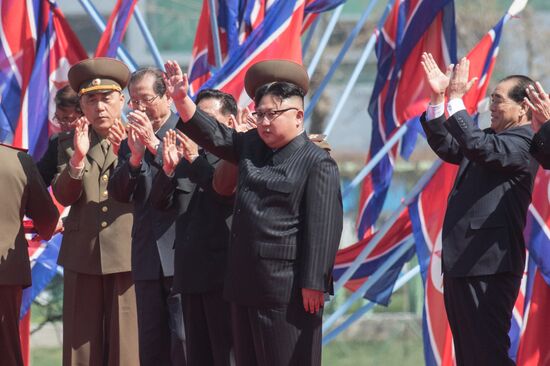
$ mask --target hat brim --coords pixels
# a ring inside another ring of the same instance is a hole
[[[299,87],[307,94],[309,87],[309,78],[306,69],[301,65],[295,62],[288,60],[265,60],[252,65],[247,71],[245,75],[245,89],[249,97],[254,99],[256,91],[258,88],[266,84],[276,82],[287,82],[295,85]]]

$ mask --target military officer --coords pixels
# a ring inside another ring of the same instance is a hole
[[[116,166],[117,157],[107,137],[112,126],[120,120],[125,97],[122,93],[131,75],[125,63],[109,58],[93,58],[82,61],[70,68],[68,76],[70,85],[79,94],[81,110],[84,116],[78,121],[74,132],[61,136],[59,142],[58,173],[53,182],[53,191],[60,204],[72,207],[65,223],[64,236],[59,256],[59,264],[64,267],[63,342],[63,365],[139,365],[135,290],[131,274],[131,231],[133,219],[133,205],[114,200],[107,188],[109,178]]]
[[[43,239],[49,239],[54,231],[59,215],[31,157],[25,153],[10,147],[0,145],[0,189],[3,193],[0,197],[0,230],[1,234],[0,239],[0,348],[2,353],[0,359],[2,365],[23,365],[19,336],[19,314],[23,288],[31,285],[31,273],[27,247],[22,220],[24,215],[33,219],[35,229]]]

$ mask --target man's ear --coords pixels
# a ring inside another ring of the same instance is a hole
[[[233,128],[233,130],[236,126],[236,116],[232,114],[230,114],[228,120],[228,127]]]
[[[304,119],[304,111],[300,109],[296,112],[296,116],[297,122],[298,122],[297,127],[303,125]]]

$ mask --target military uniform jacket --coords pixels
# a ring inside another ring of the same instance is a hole
[[[443,161],[460,166],[448,199],[442,234],[442,251],[443,273],[455,277],[488,275],[506,272],[520,275],[524,272],[525,254],[523,231],[538,164],[529,153],[533,132],[530,125],[516,127],[497,133],[490,129],[480,130],[465,110],[453,114],[447,121],[443,116],[427,122],[423,115],[421,121],[430,146]]]
[[[233,208],[233,197],[220,196],[213,190],[212,183],[215,167],[222,161],[217,157],[207,152],[201,151],[199,156],[190,165],[186,160],[180,163],[173,177],[168,177],[160,169],[154,181],[151,196],[151,204],[165,210],[174,210],[179,204],[179,197],[188,193],[181,189],[183,179],[189,179],[196,184],[186,216],[178,219],[175,249],[175,273],[173,283],[173,291],[180,293],[202,293],[222,289],[226,272],[227,252],[229,244],[231,219]]]
[[[90,128],[90,148],[85,159],[84,175],[82,179],[73,179],[69,174],[69,161],[74,152],[73,143],[74,132],[60,134],[59,141],[58,172],[52,185],[55,197],[62,205],[72,206],[64,224],[64,233],[58,261],[64,267],[76,272],[90,274],[107,274],[131,271],[131,231],[133,219],[133,205],[116,201],[108,190],[108,184],[109,178],[116,166],[117,158],[110,145],[107,154],[104,153],[100,143],[100,138],[94,130]]]
[[[28,246],[25,236],[22,222],[24,214],[33,219],[35,230],[45,239],[49,239],[55,229],[58,220],[59,214],[47,190],[31,157],[25,153],[6,146],[0,146],[0,160],[2,164],[0,168],[0,189],[2,193],[0,201],[0,249],[0,285],[20,285],[26,287],[31,284],[31,272],[28,253]]]
[[[194,185],[185,176],[180,180],[178,188],[182,194],[178,197],[178,205],[168,210],[157,210],[151,204],[150,195],[153,188],[153,179],[157,173],[162,170],[162,163],[159,157],[161,150],[156,158],[146,149],[140,169],[131,169],[129,162],[131,152],[125,139],[121,145],[119,152],[119,159],[116,170],[110,180],[109,189],[115,199],[121,202],[130,202],[134,204],[134,222],[132,230],[132,273],[134,280],[151,280],[158,279],[164,276],[174,276],[174,243],[176,235],[176,221],[178,217],[185,215]],[[167,131],[174,128],[179,117],[173,113],[156,134],[161,141]]]
[[[255,129],[245,133],[239,133],[219,123],[198,109],[188,123],[179,122],[178,127],[207,150],[223,159],[239,163],[239,181],[236,194],[224,294],[228,300],[248,306],[265,306],[286,304],[292,301],[300,301],[300,288],[307,288],[328,292],[332,291],[332,269],[342,230],[342,205],[337,165],[328,153],[311,142],[305,133],[300,134],[284,147],[274,152],[261,139]]]

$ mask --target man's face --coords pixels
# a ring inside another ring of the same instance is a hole
[[[170,109],[171,99],[166,96],[166,94],[161,96],[154,92],[155,75],[147,74],[140,80],[129,85],[130,103],[130,107],[135,110],[139,110],[145,113],[151,122],[155,131],[158,130],[167,119],[170,114]]]
[[[263,96],[256,108],[257,126],[258,132],[265,144],[274,149],[283,147],[303,131],[303,115],[304,115],[302,102],[299,97],[293,97],[282,100],[272,95],[268,94]]]
[[[55,111],[54,118],[57,122],[63,132],[70,131],[75,127],[76,122],[81,115],[80,111],[78,111],[76,107],[67,107],[57,106]]]
[[[527,111],[525,104],[523,102],[519,103],[509,98],[508,93],[516,84],[516,80],[512,79],[500,82],[496,87],[491,95],[491,102],[490,106],[491,118],[491,128],[496,132],[500,132],[509,128],[517,125],[525,119]]]
[[[112,92],[87,94],[82,96],[80,102],[82,111],[88,120],[94,130],[103,136],[107,135],[110,128],[118,118],[120,119],[122,110],[124,103],[124,95],[117,91],[110,91]]]
[[[218,99],[212,98],[204,98],[206,99],[201,99],[197,106],[203,111],[221,123],[231,128],[234,128],[234,118],[233,114],[225,115],[221,112],[222,107],[222,103]]]

